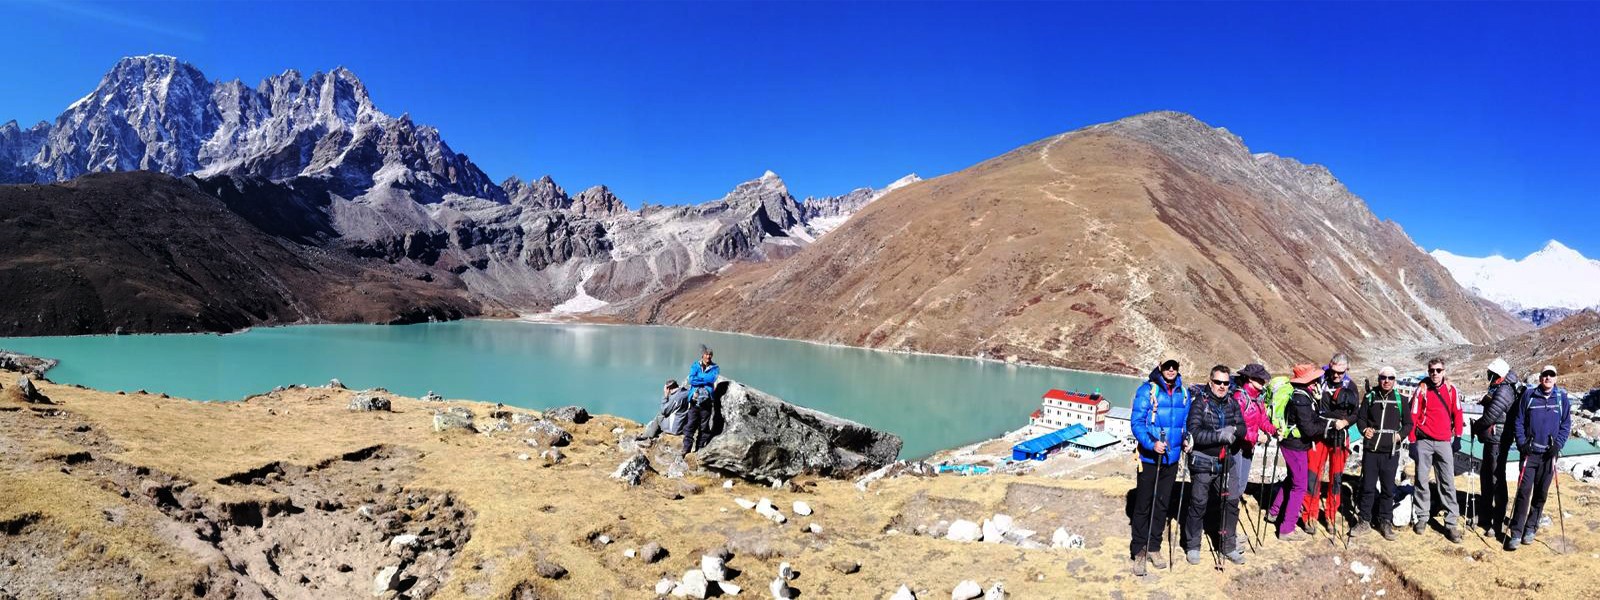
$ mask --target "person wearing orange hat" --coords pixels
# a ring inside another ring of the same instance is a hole
[[[1293,367],[1293,375],[1290,380],[1294,392],[1286,410],[1285,420],[1291,430],[1285,431],[1280,447],[1289,474],[1284,486],[1279,487],[1270,511],[1273,515],[1281,517],[1278,527],[1278,538],[1285,541],[1307,540],[1308,535],[1295,529],[1303,508],[1308,486],[1308,454],[1311,447],[1311,440],[1321,436],[1330,423],[1317,414],[1315,404],[1324,370],[1312,364],[1301,364]],[[1344,420],[1333,420],[1331,425],[1341,429],[1348,425]]]

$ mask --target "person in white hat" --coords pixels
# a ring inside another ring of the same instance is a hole
[[[1555,475],[1555,465],[1563,448],[1571,433],[1571,402],[1565,389],[1556,385],[1558,372],[1555,366],[1547,365],[1540,371],[1539,386],[1527,389],[1512,415],[1510,425],[1523,463],[1511,521],[1503,548],[1509,552],[1534,541],[1547,496],[1548,489]]]
[[[1481,416],[1473,423],[1473,434],[1484,445],[1479,473],[1481,487],[1476,526],[1499,541],[1504,524],[1508,498],[1506,467],[1509,450],[1514,441],[1511,430],[1504,425],[1519,396],[1517,389],[1521,383],[1518,377],[1503,358],[1497,358],[1487,366],[1488,390],[1480,402],[1483,408]]]

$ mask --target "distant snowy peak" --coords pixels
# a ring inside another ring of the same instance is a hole
[[[879,189],[859,188],[843,195],[820,198],[807,197],[801,204],[801,211],[812,236],[820,236],[836,228],[847,220],[853,214],[872,202],[893,191],[923,180],[913,172]]]
[[[1553,239],[1541,249],[1520,260],[1513,260],[1498,256],[1479,258],[1459,256],[1444,250],[1435,250],[1431,254],[1462,285],[1480,296],[1515,312],[1538,309],[1580,309],[1600,306],[1600,262],[1589,258]]]

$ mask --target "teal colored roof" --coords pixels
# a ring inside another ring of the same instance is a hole
[[[1080,424],[1074,424],[1067,427],[1020,443],[1014,446],[1014,450],[1020,450],[1029,454],[1045,452],[1062,444],[1088,433],[1087,428]]]
[[[1594,444],[1579,438],[1570,438],[1562,449],[1561,458],[1600,454],[1600,448]],[[1483,457],[1484,445],[1480,443],[1474,444],[1469,440],[1464,439],[1461,451],[1481,461]],[[1514,463],[1520,460],[1520,454],[1513,444],[1508,453],[1507,462]]]
[[[1091,449],[1098,449],[1118,443],[1119,439],[1115,436],[1109,433],[1102,431],[1095,431],[1083,435],[1069,442],[1073,445],[1085,447]]]

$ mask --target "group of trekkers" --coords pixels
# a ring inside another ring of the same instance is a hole
[[[1534,541],[1558,457],[1571,432],[1571,404],[1553,365],[1542,368],[1535,385],[1524,385],[1503,358],[1487,365],[1488,387],[1468,442],[1462,440],[1466,422],[1458,389],[1447,379],[1445,360],[1434,358],[1412,395],[1402,394],[1394,367],[1381,368],[1377,387],[1361,392],[1350,375],[1347,356],[1336,353],[1325,366],[1297,364],[1289,376],[1272,377],[1261,364],[1249,364],[1235,372],[1222,364],[1211,368],[1207,382],[1186,388],[1177,359],[1162,362],[1134,394],[1130,419],[1140,462],[1130,518],[1132,571],[1137,575],[1168,567],[1159,550],[1166,535],[1174,484],[1178,486],[1178,543],[1188,564],[1200,564],[1202,539],[1216,533],[1212,552],[1218,569],[1224,559],[1239,565],[1246,561],[1238,539],[1240,508],[1254,465],[1259,463],[1258,531],[1273,523],[1278,540],[1299,541],[1314,537],[1321,524],[1331,540],[1364,536],[1376,530],[1385,540],[1396,540],[1392,517],[1402,453],[1416,464],[1411,526],[1414,534],[1424,534],[1433,515],[1430,475],[1445,511],[1444,534],[1454,544],[1463,541],[1454,480],[1456,453],[1462,443],[1483,444],[1477,526],[1510,551]],[[1361,449],[1360,484],[1353,524],[1340,536],[1339,522],[1344,471],[1355,444]],[[1521,456],[1516,495],[1508,523],[1506,460],[1513,445]],[[1221,521],[1212,532],[1204,531],[1209,507],[1218,506]],[[1258,441],[1265,444],[1262,457],[1257,458]],[[1286,475],[1277,482],[1280,461]]]
[[[707,346],[701,345],[701,358],[691,366],[687,380],[687,388],[674,379],[668,379],[663,387],[659,414],[649,422],[639,440],[653,440],[663,433],[683,436],[682,454],[686,455],[707,445],[711,439],[714,414],[715,384],[721,370],[713,360],[713,350]]]

